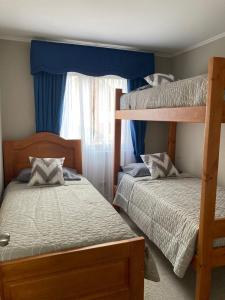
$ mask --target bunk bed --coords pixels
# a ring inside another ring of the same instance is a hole
[[[225,79],[225,58],[214,57],[209,60],[208,69],[208,76],[196,80],[202,80],[202,84],[207,86],[203,90],[203,97],[205,89],[207,96],[206,101],[201,101],[197,103],[178,104],[174,103],[164,107],[163,104],[156,108],[151,108],[147,105],[134,109],[137,102],[130,102],[124,101],[122,91],[118,89],[116,91],[115,116],[115,129],[114,180],[114,188],[116,191],[117,178],[120,167],[121,129],[121,120],[133,120],[160,121],[169,122],[168,149],[168,153],[172,161],[175,162],[176,134],[176,127],[178,122],[193,123],[205,123],[204,144],[203,167],[200,185],[200,201],[198,211],[197,247],[192,260],[192,264],[197,272],[196,283],[196,300],[206,300],[210,298],[211,280],[211,273],[213,268],[219,267],[225,265],[225,246],[214,247],[214,241],[225,237],[225,215],[215,215],[216,210],[217,182],[219,155],[221,124],[225,122],[225,103],[224,99]],[[138,95],[136,91],[130,96],[134,98]],[[141,91],[142,96],[147,92]]]

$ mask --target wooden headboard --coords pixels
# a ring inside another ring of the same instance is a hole
[[[33,135],[27,138],[22,140],[12,141],[3,141],[3,152],[4,174],[4,182],[5,186],[14,178],[16,177],[21,169],[28,168],[30,167],[29,156],[40,157],[53,157],[57,158],[61,157],[65,157],[64,166],[76,169],[81,175],[82,171],[82,165],[81,144],[81,140],[66,140],[52,133],[42,132]]]

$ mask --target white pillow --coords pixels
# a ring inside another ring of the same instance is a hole
[[[155,154],[149,154],[141,155],[141,157],[143,161],[148,168],[150,172],[152,180],[153,179],[155,179],[161,177],[180,176],[178,171],[173,164],[169,157],[167,153],[157,153]]]
[[[155,86],[157,86],[170,83],[174,81],[174,76],[171,74],[166,74],[158,73],[154,73],[156,74],[152,74],[144,78],[150,85],[154,87]]]
[[[62,168],[64,161],[65,158],[43,158],[29,157],[32,166],[31,175],[28,185],[30,186],[43,185],[63,185],[64,183],[63,170]]]

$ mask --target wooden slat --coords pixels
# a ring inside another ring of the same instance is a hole
[[[143,238],[135,238],[128,240],[124,240],[116,242],[112,242],[76,249],[69,250],[53,253],[45,254],[3,262],[0,263],[1,274],[4,281],[17,280],[21,278],[25,279],[26,278],[32,277],[34,273],[44,276],[50,272],[55,273],[66,270],[71,269],[98,264],[100,262],[108,261],[110,257],[114,260],[126,258],[130,251],[130,247],[132,242],[137,243]],[[62,265],[62,259],[64,260]]]
[[[0,300],[4,300],[3,296],[4,297],[3,289],[4,289],[2,278],[3,278],[2,275],[2,271],[0,266]]]
[[[225,265],[225,247],[220,247],[218,248],[213,248],[212,255],[212,268],[220,267]],[[195,271],[197,270],[199,262],[199,256],[197,255],[195,255],[192,260],[191,263],[191,264]]]
[[[214,238],[218,238],[225,237],[225,218],[221,218],[223,219],[219,219],[215,220],[213,228],[213,236]]]
[[[144,247],[144,243],[143,243],[141,248],[141,243],[139,243],[139,247],[138,247],[133,243],[130,248],[130,258],[131,256],[130,263],[130,267],[129,280],[132,284],[130,290],[132,297],[132,299],[144,299],[144,279],[143,281],[144,275],[144,262],[143,257]],[[135,274],[139,274],[138,276]],[[139,271],[142,270],[141,272]]]
[[[221,123],[224,105],[223,99],[224,95],[223,83],[224,77],[224,71],[223,73],[225,59],[213,58],[209,60],[208,82],[208,96],[206,109],[205,126],[204,153],[203,164],[201,197],[200,216],[200,221],[197,252],[198,256],[197,276],[196,297],[197,300],[208,300],[210,297],[211,276],[212,260],[213,229],[215,214],[215,209],[218,171],[219,151],[220,141]]]
[[[197,269],[198,259],[197,255],[194,255],[193,259],[192,257],[191,265],[194,269],[196,272]]]
[[[204,106],[197,106],[196,107],[192,107],[160,108],[154,109],[132,110],[117,110],[116,113],[116,119],[136,120],[155,121],[181,122],[200,123],[204,123],[205,121],[205,113],[206,107]]]
[[[175,122],[170,122],[169,125],[168,143],[168,154],[173,163],[175,163],[175,159],[176,143],[176,131],[177,123]]]
[[[53,299],[57,300],[78,299],[98,299],[139,300],[143,299],[144,269],[144,238],[134,238],[129,240],[119,241],[78,249],[47,254],[0,263],[0,280],[2,296],[1,300],[48,300]]]
[[[225,123],[225,101],[224,101],[224,103],[223,103],[223,109],[222,109],[222,121],[220,122]],[[225,99],[224,99],[225,100]]]
[[[114,167],[113,176],[113,186],[116,186],[117,184],[117,179],[118,173],[120,170],[121,151],[121,120],[115,118],[115,127],[114,146]],[[115,112],[120,109],[120,98],[122,95],[122,89],[116,89],[115,102]]]
[[[213,268],[223,266],[225,265],[225,247],[221,247],[219,248],[215,248],[213,249],[212,258],[212,266]]]
[[[13,300],[37,300],[54,299],[58,300],[63,299],[83,299],[90,296],[96,299],[96,297],[103,297],[104,294],[106,299],[108,299],[107,295],[113,293],[116,299],[117,297],[117,292],[123,290],[125,299],[129,299],[129,288],[128,281],[126,277],[128,273],[128,261],[122,261],[109,264],[102,264],[97,267],[96,266],[92,266],[78,270],[74,270],[63,272],[46,277],[42,277],[23,280],[17,283],[11,282],[5,284],[6,295],[13,294]],[[101,281],[102,287],[100,290],[99,283]],[[118,276],[112,277],[112,273],[116,274]]]
[[[158,121],[178,122],[191,123],[205,123],[205,114],[206,106],[199,106],[197,107],[188,107],[166,108],[151,109],[135,110],[116,110],[116,119],[135,120]],[[222,112],[223,110],[221,123],[225,123],[225,104],[224,102]]]

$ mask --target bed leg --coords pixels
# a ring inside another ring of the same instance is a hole
[[[175,164],[175,160],[176,144],[176,133],[177,123],[175,122],[169,122],[169,126],[168,143],[168,154],[173,163]]]
[[[195,300],[208,300],[210,299],[211,283],[211,268],[206,266],[198,266],[197,270],[196,285]]]
[[[113,193],[115,193],[115,188],[117,185],[118,175],[119,170],[120,172],[121,151],[121,121],[120,119],[116,119],[116,111],[119,110],[120,110],[120,99],[122,95],[122,89],[116,89],[115,97],[115,126],[114,145],[114,160],[113,179]]]

